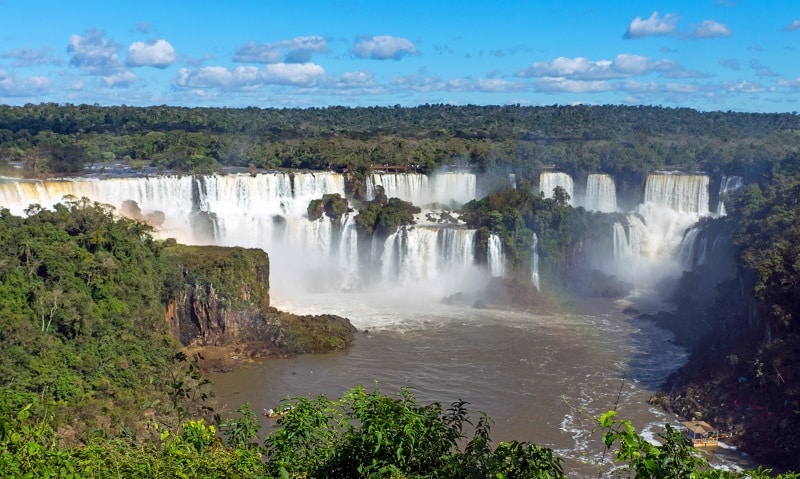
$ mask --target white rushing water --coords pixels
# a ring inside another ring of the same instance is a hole
[[[442,172],[429,176],[417,173],[373,173],[367,177],[366,190],[366,196],[369,201],[375,198],[375,186],[383,187],[385,195],[390,198],[396,197],[420,206],[436,203],[452,206],[459,206],[477,198],[477,178],[474,173],[466,172]]]
[[[605,174],[589,174],[587,180],[584,207],[588,210],[609,213],[617,211],[616,185],[612,176]]]
[[[570,198],[570,205],[574,204],[575,199],[574,188],[574,183],[572,177],[566,173],[560,172],[541,172],[539,179],[539,192],[544,195],[545,198],[553,198],[554,192],[553,190],[557,187],[563,188]]]

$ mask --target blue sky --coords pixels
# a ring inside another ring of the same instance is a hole
[[[494,105],[611,104],[687,107],[705,111],[785,112],[800,111],[800,0],[570,1],[336,1],[298,0],[294,1],[62,0],[0,0],[0,103],[16,105],[45,102],[111,105],[138,105],[295,107],[415,105],[430,103]]]

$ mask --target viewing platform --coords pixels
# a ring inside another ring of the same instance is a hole
[[[685,421],[681,423],[684,428],[684,433],[691,442],[694,447],[713,447],[718,445],[719,441],[719,432],[711,425],[704,421]]]

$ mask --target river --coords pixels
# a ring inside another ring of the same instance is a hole
[[[350,349],[327,355],[305,355],[287,359],[272,359],[251,363],[229,373],[214,374],[211,379],[217,390],[217,407],[225,413],[248,401],[256,411],[275,406],[288,397],[325,395],[334,399],[358,384],[391,396],[407,385],[421,403],[467,401],[474,420],[482,410],[495,421],[491,435],[495,442],[514,439],[551,447],[562,458],[571,477],[597,477],[601,469],[604,478],[614,465],[602,445],[600,432],[592,432],[596,416],[615,408],[622,418],[630,419],[646,438],[656,439],[665,422],[677,425],[677,418],[646,402],[668,375],[686,360],[686,352],[672,343],[670,334],[643,320],[623,314],[621,304],[605,302],[574,306],[551,312],[513,311],[417,302],[412,298],[387,298],[345,293],[311,295],[293,300],[275,301],[277,308],[303,314],[329,312],[349,317],[359,330]],[[748,464],[735,451],[722,448],[710,457],[714,464],[726,467]],[[268,429],[276,421],[263,418],[263,425]]]

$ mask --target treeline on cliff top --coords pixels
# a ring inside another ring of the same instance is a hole
[[[132,164],[195,173],[211,173],[224,166],[267,168],[346,169],[361,173],[372,164],[416,165],[425,173],[443,165],[470,165],[482,170],[509,170],[521,177],[530,176],[553,164],[578,178],[598,171],[617,175],[617,179],[638,178],[653,170],[667,168],[758,177],[767,163],[796,155],[800,147],[800,116],[793,114],[757,114],[623,106],[473,106],[425,105],[412,108],[388,107],[355,108],[341,107],[298,109],[141,107],[41,104],[20,106],[0,106],[0,161],[22,161],[33,174],[78,172],[88,163],[128,162]]]

